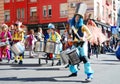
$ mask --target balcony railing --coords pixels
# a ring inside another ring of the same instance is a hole
[[[31,16],[28,21],[31,23],[31,22],[35,23],[38,22],[39,18],[38,20],[38,16]]]

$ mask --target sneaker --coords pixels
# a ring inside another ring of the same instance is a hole
[[[10,63],[10,61],[9,59],[7,63]]]
[[[73,77],[77,76],[77,73],[73,73],[68,76],[69,77]]]
[[[93,78],[89,77],[88,76],[85,80],[89,82],[91,82]]]
[[[23,63],[24,62],[20,60],[18,64],[22,65]]]

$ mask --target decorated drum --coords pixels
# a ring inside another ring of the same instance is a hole
[[[23,43],[22,42],[18,42],[12,45],[14,46],[11,46],[11,49],[14,54],[18,55],[22,54],[25,50],[25,47]]]

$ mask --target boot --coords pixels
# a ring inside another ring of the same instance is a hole
[[[73,77],[77,76],[77,72],[75,73],[73,73],[68,76],[69,77]]]

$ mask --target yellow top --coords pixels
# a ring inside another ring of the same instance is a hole
[[[86,25],[83,25],[81,29],[81,31],[82,31],[84,36],[82,37],[85,38],[87,40],[91,40],[89,39],[93,36],[92,35],[90,31]],[[74,41],[78,42],[79,40],[75,37]],[[75,30],[78,31],[78,29]]]
[[[24,31],[17,31],[19,32],[14,32],[13,36],[13,40],[16,41],[23,41],[24,39]]]
[[[55,32],[55,34],[50,34],[50,36],[49,40],[53,41],[54,42],[60,41],[61,37],[59,33]]]

